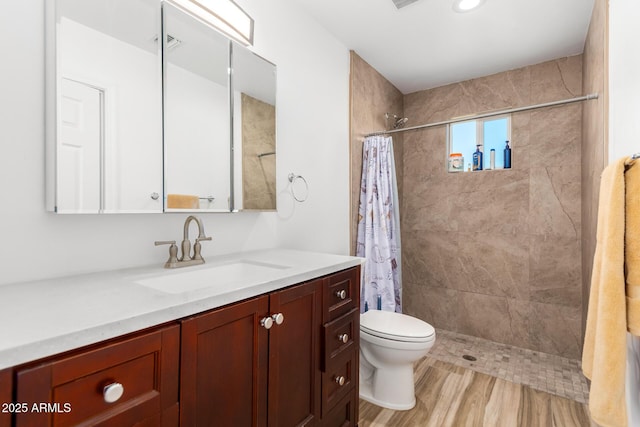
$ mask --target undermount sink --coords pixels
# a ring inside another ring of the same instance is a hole
[[[185,270],[171,271],[166,271],[162,274],[138,279],[134,283],[166,293],[176,294],[205,289],[210,292],[223,292],[235,290],[255,285],[259,279],[266,279],[285,269],[289,268],[289,266],[258,262],[249,260],[240,260],[222,264],[206,265],[199,267],[189,267]]]

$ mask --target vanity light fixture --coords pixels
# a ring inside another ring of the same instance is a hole
[[[254,20],[241,8],[232,0],[167,0],[167,1],[200,20],[246,46],[253,44],[253,34]]]
[[[486,0],[454,0],[453,5],[453,10],[460,13],[464,13],[476,9],[482,5]]]

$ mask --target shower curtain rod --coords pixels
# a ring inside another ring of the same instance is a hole
[[[598,93],[594,93],[583,96],[533,105],[502,110],[459,117],[443,121],[420,125],[404,128],[385,131],[380,131],[366,134],[365,137],[388,134],[426,128],[438,126],[465,121],[489,117],[512,113],[548,107],[596,99],[598,98]]]

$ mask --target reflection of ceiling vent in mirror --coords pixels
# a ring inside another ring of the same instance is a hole
[[[395,5],[397,9],[400,9],[413,3],[419,0],[392,0]]]
[[[167,50],[171,50],[179,46],[182,42],[178,39],[168,34],[167,35]],[[157,43],[159,37],[155,36],[153,41]]]

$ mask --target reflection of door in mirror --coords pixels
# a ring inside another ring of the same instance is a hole
[[[165,34],[164,131],[166,211],[190,210],[230,212],[231,164],[229,89],[229,40],[203,23],[165,2],[163,8]]]
[[[61,124],[57,155],[61,166],[57,171],[58,193],[58,208],[62,211],[89,212],[99,212],[102,207],[101,193],[101,164],[103,109],[102,103],[103,95],[102,91],[83,83],[62,78],[61,91],[61,111],[60,118]]]
[[[256,55],[247,49],[234,43],[233,49],[234,126],[233,133],[235,165],[234,175],[235,195],[235,210],[276,210],[276,66]]]
[[[58,133],[56,167],[56,212],[158,212],[162,210],[161,201],[153,193],[162,193],[162,138],[161,81],[159,47],[156,40],[159,26],[159,5],[157,0],[55,0],[55,12],[56,62],[54,68],[58,99]],[[100,143],[91,142],[95,132],[85,128],[86,136],[76,132],[74,147],[84,147],[73,155],[67,140],[72,129],[67,121],[79,104],[74,106],[69,95],[70,81],[101,96],[101,112],[97,119],[90,119],[88,100],[83,98],[79,125],[88,126],[89,120],[98,121]],[[81,190],[83,195],[79,198],[71,195]],[[87,154],[89,147],[94,147],[92,155]]]

